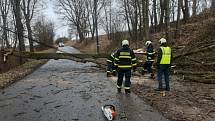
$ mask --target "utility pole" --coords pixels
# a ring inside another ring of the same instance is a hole
[[[97,14],[97,1],[99,0],[94,0],[94,10],[95,24],[96,36],[97,50],[97,54],[99,54],[99,45],[100,47],[99,43],[98,32],[98,26],[97,17],[98,19]]]

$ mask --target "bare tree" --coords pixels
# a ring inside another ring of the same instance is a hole
[[[178,6],[177,11],[177,17],[176,30],[175,36],[176,38],[178,31],[179,33],[178,29],[179,31],[180,22],[181,14],[181,10],[183,2],[182,0],[178,0],[178,3],[177,8]]]
[[[15,28],[16,26],[16,32],[18,37],[19,43],[19,50],[21,51],[25,51],[24,35],[23,31],[24,31],[22,20],[21,7],[20,9],[21,3],[20,5],[21,0],[11,0],[11,2],[13,9],[13,13],[15,17],[16,24]],[[22,64],[22,61],[21,62]]]
[[[164,0],[160,0],[160,12],[161,12],[160,16],[160,20],[159,24],[162,25],[163,25],[164,21],[164,13],[165,11]]]
[[[26,22],[25,23],[27,28],[28,34],[28,38],[30,47],[30,51],[32,52],[34,51],[33,40],[32,42],[33,38],[31,25],[31,21],[33,17],[35,11],[35,7],[38,1],[39,0],[22,0],[22,5],[21,9],[22,7],[23,14],[25,18]]]
[[[215,15],[215,0],[212,0],[211,9]]]
[[[94,25],[96,33],[96,43],[97,47],[96,45],[97,49],[97,55],[99,52],[99,48],[100,44],[99,46],[98,33],[98,11],[97,13],[98,5],[98,0],[94,0],[94,16],[95,24]]]
[[[63,19],[67,20],[69,25],[75,29],[77,30],[79,37],[80,41],[84,40],[85,38],[85,36],[84,31],[88,28],[87,21],[88,14],[85,2],[85,0],[57,0],[57,5],[58,9],[57,13],[63,16]]]
[[[184,0],[184,6],[182,8],[183,13],[184,17],[184,20],[187,21],[190,16],[189,5],[189,0]]]
[[[169,42],[171,40],[170,35],[170,6],[169,8],[170,4],[170,0],[164,0],[165,4],[164,3],[165,7],[165,17],[166,31],[166,37]]]
[[[157,31],[158,20],[157,19],[157,0],[153,0],[153,10],[154,22],[155,27],[154,25],[155,28],[155,31]]]
[[[7,26],[8,22],[7,24],[7,19],[10,7],[10,1],[8,0],[1,0],[0,3],[0,10],[3,23],[3,39],[4,41],[2,41],[2,48],[4,44],[4,42],[6,43],[6,47],[9,48],[10,46],[8,38]]]
[[[193,3],[192,8],[192,15],[195,16],[196,16],[197,12],[197,0],[192,0]]]
[[[140,9],[142,8],[138,8],[140,3],[142,3],[142,0],[141,2],[137,0],[123,0],[122,3],[123,1],[122,5],[124,10],[122,11],[124,11],[125,19],[127,22],[128,29],[130,37],[136,44],[136,48],[137,47],[138,33],[138,25],[139,27],[138,23],[139,24],[143,25],[141,24],[144,22],[144,18],[142,21],[143,16],[139,16],[143,14],[141,12]],[[143,27],[144,26],[140,26],[139,28],[142,32]]]
[[[176,6],[177,8],[177,4],[176,0],[171,0],[170,3],[171,4],[170,9],[171,13],[170,11],[171,15],[172,20],[171,18],[170,21],[175,21],[175,14],[176,16],[175,11]]]
[[[112,30],[112,39],[114,44],[119,45],[119,42],[117,41],[124,39],[128,37],[122,32],[126,30],[125,27],[126,29],[126,21],[124,21],[124,15],[120,14],[121,15],[117,15],[118,11],[116,11],[113,13],[112,20],[112,28],[111,26]]]
[[[103,27],[106,33],[109,40],[111,39],[112,27],[111,29],[112,25],[112,11],[113,13],[112,8],[112,2],[113,1],[109,0],[107,5],[104,6],[104,16],[102,21],[102,25],[105,27]]]
[[[85,2],[87,11],[88,12],[87,15],[87,23],[89,27],[89,29],[91,36],[91,40],[94,40],[95,34],[95,26],[94,28],[95,24],[95,19],[94,14],[95,16],[94,11],[95,13],[94,9],[93,5],[94,7],[94,1],[90,0],[86,0]]]
[[[143,17],[144,15],[144,32],[145,40],[148,40],[149,38],[149,0],[142,0],[143,4],[143,6],[141,7],[146,8],[142,10],[144,10],[143,13],[144,11]]]
[[[133,21],[129,19],[131,15],[130,8],[128,2],[128,0],[123,0],[123,6],[125,14],[125,18],[127,22],[128,29],[131,39],[133,36],[131,29],[131,28],[130,24],[133,23],[130,21]]]
[[[47,45],[53,45],[55,33],[54,32],[54,24],[51,22],[46,20],[44,16],[43,16],[41,17],[39,18],[41,19],[38,19],[33,28],[35,35],[34,35],[35,37],[38,41]],[[40,49],[46,49],[47,47],[42,44],[40,44]]]

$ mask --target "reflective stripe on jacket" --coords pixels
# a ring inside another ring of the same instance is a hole
[[[115,59],[114,54],[115,53],[112,53],[107,59],[107,63],[114,63],[114,57]]]
[[[115,71],[114,61],[115,57],[115,53],[112,53],[107,59],[107,68],[108,66],[107,70],[110,71],[110,70]]]
[[[134,54],[133,50],[132,50],[128,47],[123,47],[117,51],[115,57],[115,66],[116,66],[120,69],[131,69],[132,67],[137,66],[136,60],[137,60]]]
[[[155,61],[155,54],[154,49],[152,44],[150,44],[147,48],[147,56],[146,61]]]

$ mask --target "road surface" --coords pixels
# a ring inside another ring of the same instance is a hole
[[[166,119],[140,99],[134,94],[128,95],[123,94],[125,93],[119,94],[117,93],[115,83],[106,77],[105,72],[97,68],[95,64],[91,63],[82,63],[76,62],[69,60],[51,60],[35,71],[35,72],[16,83],[5,89],[0,91],[0,121],[107,121],[103,115],[101,111],[101,106],[108,104],[112,104],[116,106],[117,110],[117,117],[116,121],[168,121]],[[72,53],[79,53],[79,51],[73,48],[69,47],[62,47],[61,50]]]

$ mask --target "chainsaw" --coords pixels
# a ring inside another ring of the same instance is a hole
[[[106,118],[110,121],[114,120],[116,117],[116,111],[115,106],[111,105],[105,105],[101,107],[102,110]]]

